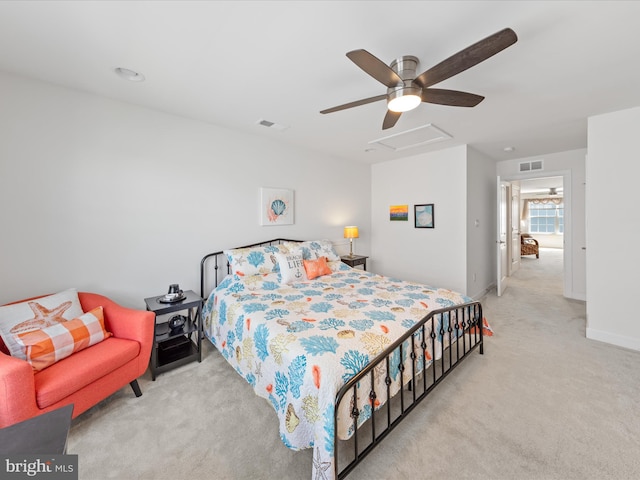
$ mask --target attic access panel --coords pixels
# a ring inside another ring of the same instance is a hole
[[[369,144],[377,144],[394,151],[401,151],[407,149],[452,139],[452,137],[432,124],[426,124],[426,125],[370,141]]]

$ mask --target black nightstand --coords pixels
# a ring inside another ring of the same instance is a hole
[[[155,324],[155,337],[151,355],[150,365],[152,380],[156,380],[156,375],[163,372],[190,362],[196,359],[201,363],[202,355],[201,341],[203,334],[201,316],[203,301],[201,297],[190,290],[184,292],[185,298],[179,302],[171,303],[164,303],[160,301],[165,295],[151,297],[145,299],[147,310],[155,313],[156,317],[173,313],[184,311],[186,320],[183,326],[173,330],[169,328],[169,321],[174,315],[170,316],[165,322]]]
[[[345,255],[340,257],[342,262],[354,268],[358,265],[363,265],[364,270],[366,271],[366,261],[369,256],[353,255]]]

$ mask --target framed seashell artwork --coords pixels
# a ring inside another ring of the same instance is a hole
[[[260,210],[260,224],[264,226],[269,225],[290,225],[294,223],[294,191],[289,189],[275,188],[269,188],[261,187]]]

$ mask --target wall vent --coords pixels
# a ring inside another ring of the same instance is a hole
[[[519,172],[539,171],[543,170],[543,161],[541,158],[540,160],[536,160],[527,162],[520,162],[519,165]]]

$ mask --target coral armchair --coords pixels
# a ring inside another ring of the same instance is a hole
[[[40,371],[34,371],[29,363],[0,351],[0,428],[5,427],[68,404],[74,404],[73,419],[129,383],[137,397],[141,394],[137,379],[147,370],[154,336],[155,315],[151,312],[122,307],[106,297],[92,293],[79,292],[78,297],[85,312],[99,306],[103,306],[105,327],[113,335],[99,343],[77,352]]]

